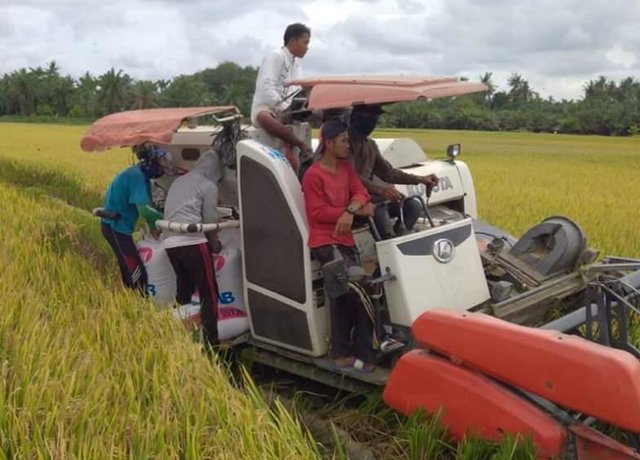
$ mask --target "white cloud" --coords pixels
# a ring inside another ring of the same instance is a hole
[[[524,76],[539,93],[559,99],[580,97],[585,82],[602,74],[615,80],[640,74],[640,2],[624,0],[487,0],[480,2],[469,0],[304,0],[294,4],[288,0],[113,0],[109,2],[89,0],[1,0],[0,13],[0,74],[26,67],[43,66],[55,59],[62,71],[76,77],[88,70],[96,76],[114,66],[135,78],[165,79],[215,66],[226,59],[242,65],[259,65],[265,52],[281,45],[284,28],[290,22],[304,22],[312,28],[311,48],[303,63],[305,75],[363,73],[400,73],[477,76],[486,71],[493,72],[496,83],[504,89],[509,74],[516,72]]]

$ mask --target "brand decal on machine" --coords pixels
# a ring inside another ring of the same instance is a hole
[[[439,176],[439,181],[438,185],[433,188],[433,193],[450,189],[453,189],[454,187],[451,180],[448,176]],[[412,184],[407,186],[408,196],[421,196],[426,194],[426,187],[422,184]]]
[[[448,176],[440,176],[438,177],[439,181],[437,185],[433,188],[433,192],[435,193],[453,188],[453,186],[451,180]]]
[[[446,238],[442,238],[435,241],[433,245],[433,254],[436,260],[442,263],[447,263],[451,261],[454,257],[455,247],[452,241]]]

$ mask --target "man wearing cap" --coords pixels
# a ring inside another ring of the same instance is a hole
[[[300,78],[300,60],[304,57],[308,49],[310,38],[310,30],[305,24],[295,23],[287,27],[284,34],[284,46],[268,54],[264,59],[258,72],[251,110],[251,121],[254,126],[263,129],[272,135],[300,149],[301,162],[311,158],[311,150],[305,141],[296,137],[278,118],[278,114],[288,109],[295,94],[299,91],[300,87],[286,86],[287,82]],[[299,168],[297,164],[292,164],[295,169]]]
[[[316,152],[319,158],[307,171],[302,181],[306,212],[309,225],[309,243],[313,256],[323,265],[342,257],[347,267],[358,265],[358,257],[351,229],[355,216],[373,216],[373,210],[367,191],[347,158],[349,146],[347,126],[343,121],[329,120],[322,125],[320,135],[320,143]],[[330,301],[331,309],[331,352],[334,364],[338,368],[355,370],[361,372],[371,372],[374,368],[371,357],[372,349],[372,323],[365,310],[358,304],[350,290],[346,289],[343,294],[337,295]],[[351,329],[355,329],[356,352],[354,357],[351,353]]]
[[[104,199],[103,208],[109,214],[101,218],[101,231],[116,256],[123,283],[126,287],[136,290],[146,296],[147,274],[132,237],[137,221],[141,217],[146,221],[153,237],[157,239],[159,232],[155,226],[155,221],[163,216],[152,207],[150,189],[151,185],[150,180],[160,178],[164,173],[164,167],[163,163],[168,155],[167,151],[153,144],[145,143],[131,147],[140,161],[122,171],[113,179],[108,188]]]
[[[212,253],[220,253],[221,247],[217,232],[197,233],[177,233],[168,230],[164,234],[164,245],[171,264],[176,274],[176,302],[180,305],[189,304],[196,288],[200,298],[200,315],[205,345],[214,346],[218,344],[218,289],[212,257]],[[177,178],[169,188],[165,204],[164,219],[188,224],[203,223],[218,223],[217,207],[219,190],[218,185],[222,177],[222,167],[218,151],[208,150],[200,156],[195,165],[189,172]]]
[[[383,239],[392,237],[402,231],[400,219],[392,228],[390,216],[400,217],[400,203],[404,197],[393,185],[381,185],[373,180],[375,176],[388,184],[423,184],[429,188],[438,184],[438,178],[433,174],[422,176],[414,175],[393,167],[381,154],[375,141],[368,136],[376,127],[380,114],[384,112],[380,105],[358,105],[353,108],[350,119],[349,138],[351,159],[362,181],[369,192],[374,203],[385,201],[390,202],[387,207],[380,206],[376,208],[374,220]],[[414,226],[422,211],[422,205],[416,200],[405,200],[403,204],[404,226],[409,230]]]

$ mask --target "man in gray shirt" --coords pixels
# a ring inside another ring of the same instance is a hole
[[[178,233],[167,231],[163,233],[165,249],[176,274],[177,288],[176,302],[181,305],[191,303],[191,298],[197,288],[200,299],[200,313],[205,343],[211,346],[218,344],[217,316],[218,304],[218,290],[215,274],[212,254],[221,251],[220,243],[215,232],[201,233]],[[217,205],[218,199],[218,183],[222,177],[222,166],[217,152],[209,150],[201,156],[192,170],[175,180],[171,185],[166,197],[164,215],[166,220],[184,223],[218,223]]]
[[[351,159],[362,181],[369,192],[373,203],[388,201],[388,206],[378,206],[375,213],[374,220],[383,239],[392,237],[401,231],[399,220],[393,228],[390,217],[400,217],[400,203],[404,197],[393,185],[381,185],[374,181],[374,175],[388,184],[423,184],[429,188],[438,184],[438,178],[433,174],[422,176],[414,175],[393,167],[381,154],[375,141],[368,137],[377,125],[380,115],[383,111],[380,105],[358,105],[353,108],[350,119],[349,138]],[[403,210],[405,228],[409,230],[414,226],[422,211],[422,206],[416,199],[403,201]]]

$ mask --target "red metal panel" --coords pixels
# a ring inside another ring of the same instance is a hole
[[[435,310],[422,314],[411,327],[415,339],[422,344],[449,356],[455,361],[555,402],[560,405],[580,411],[617,426],[636,432],[640,431],[640,362],[629,353],[595,344],[579,337],[567,335],[553,331],[544,331],[512,324],[484,314]]]
[[[402,413],[408,415],[421,408],[430,413],[435,413],[442,409],[441,420],[455,439],[460,439],[467,433],[472,433],[486,439],[499,441],[505,433],[530,435],[544,457],[559,456],[564,449],[567,434],[563,426],[542,411],[486,377],[474,371],[460,367],[443,359],[432,356],[422,350],[414,350],[403,355],[390,374],[383,396],[387,404]]]
[[[576,442],[576,452],[578,460],[627,460],[640,459],[640,455],[632,449],[584,425],[577,424],[569,427],[569,430],[574,433]]]

